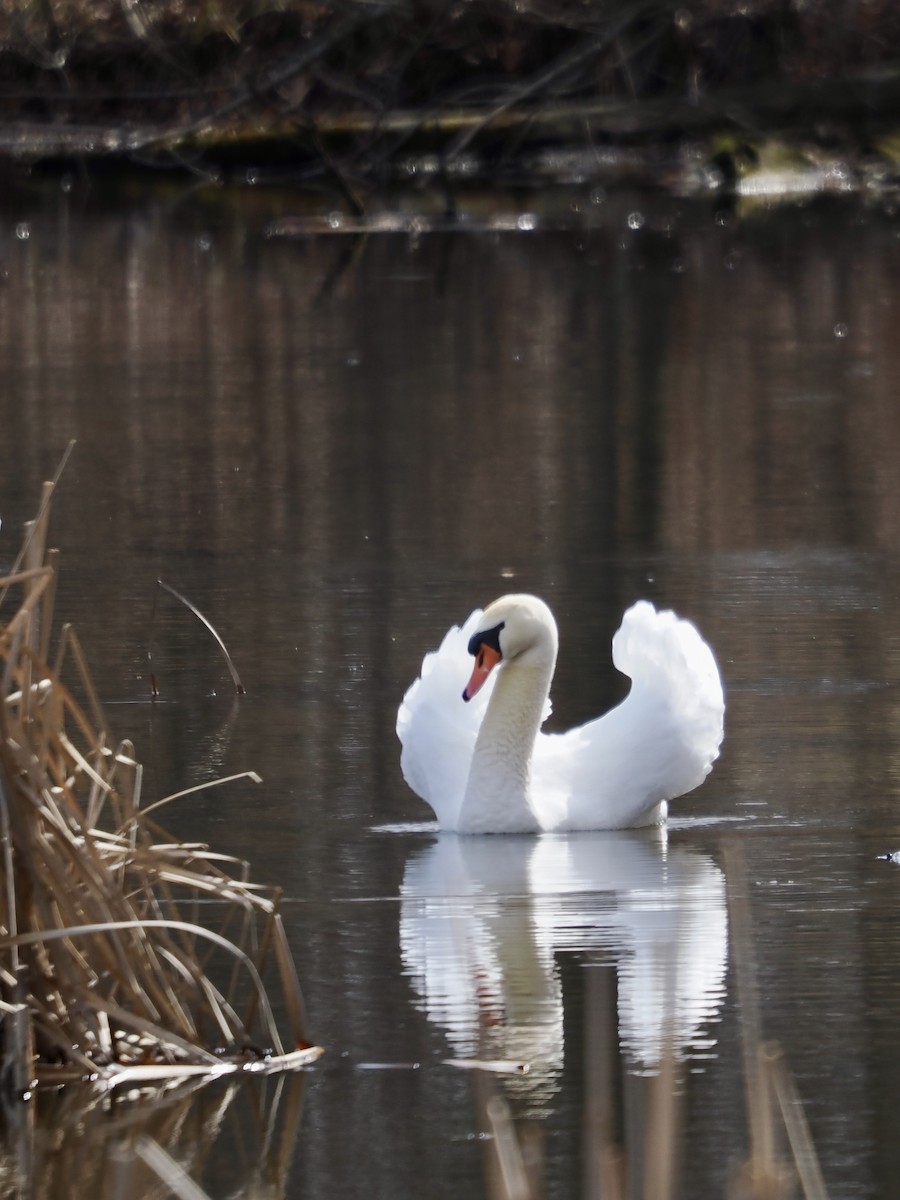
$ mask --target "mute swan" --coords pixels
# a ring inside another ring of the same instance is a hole
[[[641,600],[628,609],[612,644],[613,664],[633,680],[629,696],[607,714],[560,735],[539,732],[550,711],[548,696],[557,656],[557,626],[548,605],[532,595],[505,595],[448,632],[439,649],[426,655],[418,678],[406,692],[397,717],[402,772],[410,787],[433,808],[441,829],[465,833],[522,833],[631,828],[665,821],[667,801],[697,787],[710,771],[723,737],[724,699],[714,655],[692,624]],[[467,653],[476,659],[461,701],[459,685],[467,671]]]

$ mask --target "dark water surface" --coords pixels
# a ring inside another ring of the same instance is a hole
[[[206,1090],[185,1108],[156,1109],[151,1130],[214,1196],[389,1198],[500,1196],[495,1140],[480,1135],[509,1108],[545,1197],[608,1196],[608,1173],[627,1169],[640,1196],[659,1064],[674,1042],[681,1128],[678,1196],[720,1197],[748,1149],[742,1042],[753,1008],[737,986],[740,960],[757,987],[762,1036],[778,1041],[802,1102],[832,1197],[889,1197],[900,1174],[900,870],[877,856],[899,847],[900,725],[900,223],[853,200],[778,211],[724,212],[679,201],[608,200],[581,230],[275,241],[264,230],[285,202],[261,193],[107,199],[78,182],[7,200],[0,235],[0,433],[6,466],[0,491],[0,559],[6,566],[70,437],[79,439],[56,498],[52,539],[63,551],[57,614],[76,623],[117,734],[133,738],[146,770],[145,799],[248,768],[264,777],[187,797],[167,818],[175,832],[251,858],[254,878],[279,883],[315,1036],[327,1054],[298,1084],[262,1093]],[[474,607],[511,588],[539,592],[554,606],[562,633],[553,727],[583,721],[621,695],[608,647],[623,608],[642,595],[693,618],[718,654],[729,699],[723,757],[702,789],[674,805],[667,838],[645,833],[530,839],[439,838],[399,773],[394,712],[426,649]],[[39,1195],[72,1195],[73,1176],[107,1190],[114,1114],[103,1108],[71,1128],[44,1098]],[[150,704],[147,653],[157,577],[191,597],[224,636],[248,692],[237,701],[214,645],[178,604],[161,595],[152,642],[161,700]],[[460,1066],[474,1058],[531,1065],[527,1075]],[[728,889],[751,935],[729,925]],[[276,1099],[278,1135],[265,1132]]]

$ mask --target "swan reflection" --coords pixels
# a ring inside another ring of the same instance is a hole
[[[527,1092],[531,1106],[539,1106],[554,1093],[564,1054],[564,997],[560,965],[566,954],[577,954],[589,972],[606,968],[615,973],[616,988],[585,987],[588,1007],[599,994],[615,996],[620,1051],[631,1072],[653,1072],[667,1049],[691,1059],[707,1056],[714,1041],[710,1031],[722,1000],[727,957],[727,920],[724,875],[707,855],[684,848],[668,848],[664,830],[522,837],[463,837],[446,833],[408,861],[401,890],[400,940],[403,963],[429,1019],[443,1029],[455,1056],[527,1062],[529,1074],[510,1078],[510,1087]]]

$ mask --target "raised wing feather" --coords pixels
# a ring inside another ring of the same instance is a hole
[[[398,712],[397,733],[402,745],[401,768],[408,785],[432,807],[441,826],[452,828],[463,797],[474,745],[493,685],[492,677],[469,703],[462,701],[462,692],[472,667],[467,647],[483,611],[476,608],[462,627],[452,626],[438,650],[427,653],[423,661],[420,676],[408,689]]]
[[[723,738],[724,701],[719,673],[711,651],[692,624],[667,611],[659,612],[649,603],[641,600],[627,611],[613,641],[613,660],[617,668],[633,680],[627,699],[608,713],[564,734],[539,734],[534,754],[533,799],[543,829],[613,829],[651,823],[666,816],[658,805],[697,787],[709,773]]]

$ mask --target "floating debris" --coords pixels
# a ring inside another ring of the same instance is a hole
[[[468,1059],[448,1059],[443,1061],[444,1065],[451,1066],[459,1069],[468,1070],[484,1071],[499,1074],[516,1074],[520,1075],[529,1073],[529,1064],[521,1061]]]
[[[355,1065],[357,1070],[366,1070],[405,1071],[415,1071],[420,1069],[421,1064],[417,1062],[362,1062]]]

